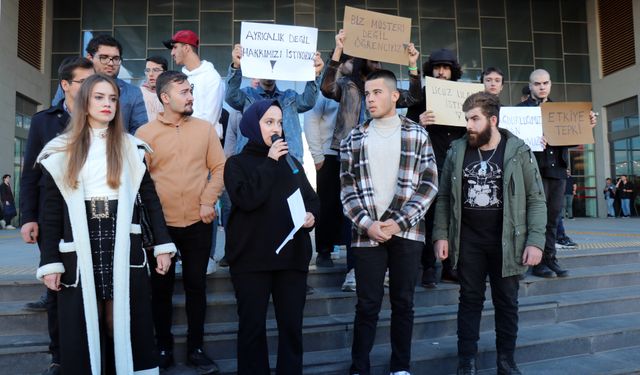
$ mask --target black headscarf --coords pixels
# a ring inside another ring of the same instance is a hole
[[[266,112],[271,106],[276,106],[281,109],[281,107],[277,100],[262,100],[255,102],[244,111],[242,117],[239,127],[242,135],[248,138],[248,143],[251,143],[267,147],[267,146],[264,142],[260,128],[259,122]]]

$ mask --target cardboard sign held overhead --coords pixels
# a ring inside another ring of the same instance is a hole
[[[435,123],[440,125],[461,126],[466,126],[465,115],[462,109],[462,105],[469,95],[479,92],[484,91],[484,85],[479,83],[469,83],[452,81],[430,77],[425,77],[425,85],[426,109],[434,111],[435,117]]]
[[[530,147],[532,151],[543,151],[542,142],[543,131],[542,126],[541,111],[541,107],[501,107],[500,112],[499,127],[508,130],[521,139]]]
[[[408,65],[409,56],[406,50],[406,46],[410,42],[411,30],[411,19],[374,12],[346,6],[344,16],[344,29],[346,34],[344,42],[344,53],[356,57],[377,61],[404,65]]]
[[[317,48],[317,39],[318,29],[314,28],[260,23],[242,22],[240,39],[243,50],[243,55],[241,60],[242,72],[244,76],[254,78],[296,81],[313,81],[315,77],[314,59]]]
[[[587,144],[591,144],[595,143],[591,126],[590,125],[590,112],[593,105],[589,102],[545,102],[541,106],[544,134],[549,145],[558,146],[563,146]]]

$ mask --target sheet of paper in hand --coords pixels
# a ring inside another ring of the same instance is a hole
[[[465,113],[462,110],[462,105],[469,95],[479,92],[484,91],[484,85],[479,83],[472,83],[452,81],[430,77],[425,77],[425,85],[426,109],[434,111],[435,117],[435,124],[466,127]]]
[[[548,144],[555,146],[563,146],[589,144],[595,143],[592,129],[590,125],[590,112],[593,104],[589,102],[546,102],[541,105],[542,115],[542,122],[545,136]]]
[[[345,6],[343,26],[345,31],[344,52],[351,56],[377,61],[404,65],[408,64],[409,56],[406,49],[407,45],[410,41],[411,31],[411,19]]]
[[[306,211],[303,199],[301,193],[300,189],[297,189],[292,195],[287,198],[287,200],[290,212],[289,212],[293,222],[294,226],[292,230],[282,243],[276,250],[276,254],[278,254],[288,241],[292,239],[297,231],[303,226],[305,219]]]
[[[543,131],[542,124],[541,107],[501,107],[500,112],[499,127],[506,129],[518,137],[524,140],[526,144],[530,147],[532,151],[543,151],[542,142]]]
[[[243,54],[241,62],[243,76],[254,78],[294,81],[313,81],[315,78],[314,57],[317,50],[317,41],[318,29],[314,28],[262,23],[241,22],[241,43],[243,50]]]

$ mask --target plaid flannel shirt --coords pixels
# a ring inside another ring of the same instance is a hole
[[[431,143],[426,129],[401,115],[401,155],[395,195],[390,205],[381,217],[380,222],[391,218],[398,224],[401,230],[397,235],[409,240],[425,241],[425,226],[423,218],[437,193],[438,179],[436,163]],[[369,163],[365,147],[370,120],[353,129],[341,143],[340,151],[341,163],[341,199],[345,215],[353,222],[352,235],[352,247],[376,247],[378,242],[368,238],[367,231],[377,218],[374,201],[374,191],[370,174]]]

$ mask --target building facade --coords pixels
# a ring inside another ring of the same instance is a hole
[[[0,105],[3,126],[0,132],[0,171],[18,171],[21,167],[21,154],[30,116],[37,109],[45,109],[58,84],[56,75],[58,64],[67,56],[83,55],[87,43],[93,36],[104,33],[112,35],[122,43],[124,48],[120,77],[135,84],[142,84],[145,57],[159,54],[170,60],[169,52],[161,43],[179,29],[191,29],[199,34],[201,42],[200,54],[224,76],[227,72],[232,46],[239,41],[241,21],[266,22],[315,27],[319,29],[318,48],[326,58],[334,46],[334,36],[342,26],[345,5],[412,18],[412,38],[425,62],[430,51],[444,47],[456,51],[464,71],[463,80],[478,81],[483,67],[498,66],[505,72],[505,87],[500,99],[507,104],[517,104],[531,71],[542,67],[550,72],[553,85],[551,97],[556,101],[593,101],[594,111],[600,113],[595,145],[581,146],[571,150],[571,169],[580,189],[574,207],[577,216],[607,216],[601,192],[605,177],[626,173],[633,176],[639,175],[638,100],[640,69],[635,63],[611,74],[603,74],[601,39],[602,30],[600,15],[609,3],[632,3],[631,28],[637,45],[640,31],[632,19],[640,19],[640,2],[629,0],[402,0],[153,0],[65,0],[45,1],[6,0],[0,3],[0,44],[5,52],[0,57],[0,85],[4,90]],[[14,53],[18,39],[19,7],[42,5],[42,56],[40,69],[35,68]],[[388,65],[402,79],[406,79],[406,71],[399,66]],[[290,84],[301,90],[304,85]]]

